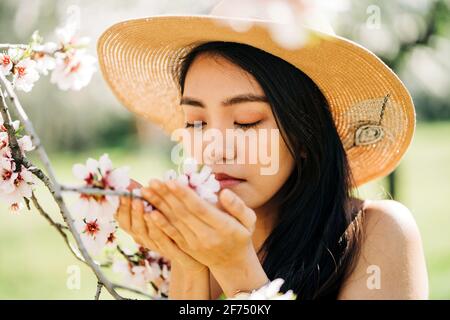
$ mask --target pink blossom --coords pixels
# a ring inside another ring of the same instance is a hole
[[[79,90],[87,85],[90,81],[93,74],[96,70],[95,64],[96,60],[94,57],[87,54],[81,49],[77,50],[64,53],[58,52],[55,54],[56,60],[56,65],[51,75],[50,83],[56,83],[60,90]]]
[[[11,71],[13,64],[11,57],[7,54],[5,53],[0,53],[0,73],[1,71],[4,76],[8,75]]]
[[[115,260],[113,264],[113,271],[123,275],[123,281],[125,285],[137,287],[143,291],[147,291],[148,283],[151,282],[159,289],[154,292],[154,296],[168,295],[168,291],[170,274],[170,262],[158,253],[147,249],[141,246],[140,247],[136,247],[134,251],[124,248],[123,250],[128,257],[128,261],[120,260]]]
[[[34,51],[33,58],[36,63],[36,68],[38,72],[44,75],[48,75],[48,71],[54,69],[56,65],[56,59],[52,56],[58,48],[57,44],[53,42],[48,42],[42,45],[36,45],[32,47],[33,51]]]
[[[29,57],[18,62],[15,66],[13,72],[13,80],[12,82],[16,89],[26,92],[30,92],[34,84],[40,77],[38,72],[36,69],[36,62],[30,59]]]
[[[203,199],[212,203],[216,203],[218,199],[216,194],[220,189],[220,183],[216,180],[211,168],[207,165],[203,165],[199,172],[199,166],[195,159],[191,158],[186,158],[182,164],[182,173],[177,176],[177,174],[174,170],[170,170],[164,175],[164,180],[170,180],[175,179],[184,185],[188,186],[195,190],[199,196]]]
[[[36,179],[33,175],[25,166],[21,165],[21,169],[19,172],[15,172],[16,166],[12,158],[8,157],[5,153],[1,158],[1,167],[0,194],[0,199],[9,204],[13,210],[20,209],[19,203],[23,200],[24,197],[29,199],[32,195],[32,191],[36,183]]]
[[[118,196],[112,195],[83,194],[83,192],[70,208],[74,216],[78,231],[82,233],[82,238],[91,252],[95,255],[99,254],[103,248],[109,245],[115,244],[115,231],[117,227],[113,216],[119,205],[119,200]],[[75,164],[72,169],[74,176],[83,181],[83,187],[96,188],[106,190],[112,190],[125,191],[129,184],[130,180],[128,176],[129,167],[123,167],[114,169],[108,154],[103,154],[99,160],[88,158],[85,164]]]
[[[100,254],[105,247],[113,244],[116,242],[115,233],[117,227],[113,221],[107,221],[98,219],[94,217],[87,213],[87,217],[82,219],[75,219],[75,227],[77,231],[80,235],[83,242],[90,254],[96,256]]]
[[[114,261],[112,269],[114,272],[122,274],[123,278],[122,281],[128,286],[134,287],[139,289],[142,291],[146,291],[149,283],[154,277],[153,271],[148,262],[144,261],[144,265],[134,265],[128,261],[120,260]]]
[[[0,115],[0,199],[7,203],[12,211],[19,211],[23,206],[21,202],[24,198],[30,198],[36,182],[35,178],[29,169],[22,165],[20,171],[16,171],[16,164],[12,156],[12,152],[9,145],[9,137],[2,117]],[[26,151],[30,151],[34,149],[34,147],[29,136],[24,136],[17,139],[21,151],[24,156]],[[15,131],[17,131],[21,123],[17,120],[11,123]]]
[[[80,28],[79,23],[71,17],[70,16],[65,26],[57,28],[55,31],[55,33],[60,43],[67,49],[84,47],[88,45],[91,40],[87,37],[79,37],[77,34]]]
[[[96,188],[108,190],[126,191],[130,181],[128,175],[129,167],[123,167],[114,169],[110,160],[108,154],[103,154],[98,161],[92,158],[88,158],[85,165],[79,164],[75,164],[72,171],[75,177],[83,181],[85,187]],[[76,215],[85,217],[88,214],[93,217],[103,220],[113,220],[113,215],[116,211],[119,205],[119,200],[118,196],[112,195],[103,195],[81,194],[78,200],[72,207],[73,211]]]

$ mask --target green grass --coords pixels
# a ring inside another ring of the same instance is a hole
[[[3,204],[0,204],[0,299],[93,299],[96,288],[96,281],[89,269],[73,258],[60,237],[35,210],[29,211],[25,210],[18,214],[9,213]],[[450,194],[450,123],[418,124],[414,141],[398,169],[399,191],[397,199],[410,208],[414,215],[422,234],[430,281],[431,299],[450,299],[450,210],[448,204],[448,198]],[[71,173],[73,163],[84,162],[88,156],[97,158],[104,152],[108,152],[115,166],[129,165],[131,169],[131,176],[143,184],[151,177],[160,176],[171,165],[164,156],[157,152],[116,149],[97,149],[93,152],[56,154],[50,155],[60,181],[67,183],[75,183]],[[385,180],[381,179],[360,188],[360,193],[363,197],[376,198],[390,197],[385,193]],[[68,268],[73,265],[80,266],[81,284],[80,289],[70,290],[66,284],[69,279]],[[37,194],[47,211],[51,212],[53,217],[60,220],[56,208],[45,189],[38,187]],[[109,293],[103,292],[101,298],[110,298]],[[74,195],[67,195],[69,202]]]

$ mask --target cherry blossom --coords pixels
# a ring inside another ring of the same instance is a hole
[[[143,291],[147,291],[148,284],[151,280],[152,276],[152,271],[148,263],[149,262],[144,262],[144,265],[134,265],[127,261],[119,260],[114,261],[112,269],[114,272],[122,274],[123,278],[122,281],[128,285],[139,289]]]
[[[77,19],[73,16],[69,16],[68,20],[65,26],[57,28],[55,32],[62,48],[60,51],[55,53],[55,67],[52,73],[50,82],[58,84],[56,85],[62,90],[79,90],[87,85],[90,81],[93,74],[96,70],[95,64],[97,60],[92,56],[87,54],[85,48],[91,40],[87,37],[82,37],[78,36],[79,26]]]
[[[76,201],[71,205],[71,211],[74,215],[77,228],[82,234],[82,239],[88,249],[94,255],[98,255],[104,247],[115,244],[115,233],[117,226],[113,216],[119,205],[119,198],[115,195],[105,195],[87,194],[81,193]],[[85,164],[75,164],[72,170],[75,177],[83,181],[84,187],[95,188],[106,190],[126,191],[130,181],[128,175],[129,167],[114,168],[109,156],[105,153],[97,160],[92,158],[88,158]]]
[[[142,247],[141,246],[140,251],[143,253],[146,260],[149,264],[152,270],[152,281],[160,277],[163,279],[169,279],[170,273],[170,262],[158,253],[154,251],[148,250]]]
[[[62,54],[64,53],[55,53],[56,61],[56,66],[51,75],[50,83],[56,83],[60,90],[79,90],[87,85],[90,81],[93,74],[96,70],[95,64],[96,60],[94,57],[87,54],[82,50],[78,50],[73,52]]]
[[[14,67],[13,72],[13,80],[12,82],[16,89],[26,92],[30,92],[33,87],[34,83],[39,80],[40,76],[36,68],[36,62],[30,59],[29,57],[18,62],[18,64]]]
[[[9,140],[7,131],[2,118],[0,115],[0,150],[5,151],[5,150],[9,150]],[[16,137],[21,151],[24,156],[25,156],[25,152],[34,150],[35,147],[33,145],[30,136],[26,135],[25,135],[21,137]],[[16,120],[11,122],[15,131],[17,132],[19,128],[20,124],[20,120]]]
[[[7,75],[10,73],[13,66],[13,63],[11,58],[9,54],[5,53],[0,53],[0,72],[2,72],[2,74],[6,76]]]
[[[7,53],[0,53],[0,72],[6,76],[12,75],[11,82],[16,89],[26,92],[30,92],[35,82],[40,79],[40,74],[47,76],[52,69],[50,81],[55,84],[62,90],[79,90],[87,85],[90,81],[93,74],[97,69],[95,65],[97,61],[95,57],[87,54],[86,47],[91,40],[87,37],[80,37],[77,33],[79,29],[79,25],[73,17],[69,17],[68,21],[65,26],[56,29],[57,43],[52,41],[44,43],[38,31],[34,32],[31,38],[31,42],[26,46],[14,46],[9,48]]]
[[[90,40],[88,37],[79,37],[78,33],[80,29],[80,25],[77,18],[74,14],[68,15],[68,17],[65,25],[56,29],[55,33],[61,45],[66,48],[66,50],[81,48],[85,47],[89,44]]]
[[[44,75],[48,75],[49,70],[53,70],[56,65],[56,59],[52,56],[58,49],[58,45],[53,42],[48,42],[44,44],[34,45],[32,48],[34,52],[33,54],[33,58],[36,63],[36,68],[38,72]]]
[[[130,181],[128,176],[129,166],[114,169],[108,154],[105,153],[100,157],[98,161],[92,158],[87,160],[85,165],[81,164],[75,164],[72,170],[75,177],[84,181],[84,187],[100,188],[99,189],[109,190],[126,191]],[[102,196],[82,194],[81,197],[84,200],[94,200],[109,212],[114,212],[117,208],[119,200],[117,196]]]
[[[12,156],[12,152],[9,145],[9,137],[2,117],[0,115],[0,200],[7,203],[12,211],[19,211],[23,206],[22,201],[24,197],[29,199],[32,195],[32,191],[36,182],[36,180],[31,172],[23,165],[21,165],[20,170],[16,170],[16,163]],[[23,155],[25,157],[25,152],[33,150],[34,147],[29,136],[24,136],[20,137],[17,133],[20,126],[20,121],[16,120],[11,122],[13,128],[16,133],[16,138]]]
[[[87,160],[85,165],[79,164],[75,164],[72,171],[75,177],[83,181],[85,187],[97,188],[107,190],[127,191],[126,190],[130,182],[128,175],[129,167],[124,167],[113,169],[111,160],[109,158],[108,154],[103,154],[98,161],[92,158]],[[114,213],[117,209],[119,204],[119,200],[118,196],[106,195],[95,195],[81,194],[78,201],[74,206],[75,212],[83,213],[87,211],[97,216],[97,218],[111,220]]]
[[[24,156],[25,154],[25,152],[31,151],[35,148],[32,143],[30,136],[26,135],[17,140],[20,148]]]
[[[123,250],[126,255],[127,260],[114,260],[113,265],[113,271],[122,274],[123,279],[122,280],[126,285],[130,285],[138,288],[143,291],[146,291],[149,283],[152,282],[154,287],[157,286],[154,295],[156,297],[167,296],[168,292],[170,273],[170,262],[156,252],[152,251],[140,246],[133,252],[127,249]]]
[[[80,233],[82,240],[90,254],[96,256],[101,253],[106,246],[110,246],[114,244],[116,239],[115,234],[117,227],[113,221],[107,221],[99,219],[91,214],[87,213],[85,218],[81,219],[75,219],[75,226],[78,232]]]
[[[0,116],[0,133],[3,133],[3,131],[6,135],[6,127],[4,125],[4,121],[2,116]],[[19,120],[14,120],[16,121],[11,121],[11,125],[12,124],[15,131],[19,130],[20,122]]]
[[[203,165],[199,171],[199,165],[195,159],[190,157],[183,160],[182,165],[181,174],[178,176],[175,170],[170,170],[166,172],[164,176],[164,180],[170,180],[174,179],[177,180],[184,185],[186,185],[196,191],[199,196],[203,199],[212,203],[216,203],[218,199],[216,194],[220,189],[220,183],[216,180],[211,168],[207,165]]]
[[[6,152],[1,158],[1,165],[0,169],[1,173],[0,188],[0,199],[8,204],[13,211],[16,211],[22,208],[21,203],[24,197],[30,199],[32,195],[32,193],[36,180],[34,176],[25,166],[21,165],[21,170],[16,173],[16,166],[14,161]]]

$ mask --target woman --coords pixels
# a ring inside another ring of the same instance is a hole
[[[349,144],[341,126],[346,113],[337,109],[336,100],[345,93],[335,85],[332,93],[318,76],[333,68],[333,61],[317,70],[313,82],[314,66],[308,74],[291,58],[280,58],[284,54],[275,55],[249,44],[257,31],[245,41],[205,41],[177,54],[172,72],[180,93],[178,107],[182,112],[185,127],[192,136],[196,129],[214,129],[224,134],[227,129],[258,130],[280,130],[275,159],[279,165],[273,174],[261,175],[263,162],[236,164],[237,155],[243,153],[248,161],[251,151],[233,143],[230,153],[226,146],[201,161],[208,161],[213,171],[221,181],[222,188],[217,207],[205,202],[192,190],[173,181],[165,182],[153,179],[149,185],[142,188],[142,195],[157,208],[149,214],[145,213],[142,200],[122,198],[116,217],[120,226],[132,236],[136,242],[169,258],[172,266],[169,294],[170,299],[217,299],[222,292],[228,297],[255,289],[276,278],[285,279],[282,291],[292,289],[299,299],[425,299],[428,295],[426,267],[419,231],[408,208],[395,200],[362,200],[352,194],[356,186],[392,171],[412,138],[404,138],[403,147],[397,152],[389,142],[398,128],[380,125],[397,107],[395,102],[403,88],[395,77],[396,84],[384,90],[383,99],[371,99],[369,105],[375,108],[375,102],[381,102],[378,122],[352,119],[356,128],[347,120],[345,129],[354,129],[353,141]],[[107,58],[101,61],[102,69],[114,91],[126,106],[135,112],[140,112],[137,100],[127,101],[119,84],[113,83]],[[147,100],[147,118],[157,123],[171,123],[176,117],[164,120],[154,109],[158,98],[156,93]],[[387,157],[385,151],[370,156],[387,162],[378,167],[366,156],[385,142],[390,154],[399,154],[397,158]],[[175,29],[171,17],[153,21],[155,28],[167,23],[167,38]],[[170,92],[169,78],[159,76],[158,85]],[[273,143],[267,142],[258,146],[271,155]],[[352,104],[354,108],[368,107],[363,98],[361,103]],[[99,44],[100,53],[107,48],[104,41]],[[317,49],[308,61],[324,52]],[[339,85],[351,87],[350,83],[338,80]],[[387,72],[377,59],[373,64]],[[122,67],[122,79],[127,78],[126,68]],[[374,98],[371,86],[365,94]],[[352,94],[360,99],[363,89]],[[157,92],[156,86],[150,89],[146,90]],[[199,149],[206,149],[202,141]],[[412,131],[403,127],[403,133]],[[216,36],[219,30],[210,32]]]

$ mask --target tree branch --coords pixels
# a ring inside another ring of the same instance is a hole
[[[97,289],[95,297],[95,300],[99,300],[100,294],[101,294],[101,290],[103,286],[104,285],[100,282],[97,282]]]
[[[0,48],[6,48],[4,49],[14,48],[26,49],[25,50],[28,48],[28,45],[20,44],[14,44],[2,43],[4,44],[0,44]]]
[[[130,191],[108,190],[96,188],[91,188],[80,186],[76,186],[60,185],[60,190],[63,192],[72,192],[86,194],[105,195],[126,196],[136,198],[138,198],[142,200],[146,200],[141,195],[139,189],[134,189]]]
[[[46,213],[40,204],[35,196],[34,191],[32,194],[32,201],[34,205],[39,212],[58,232],[63,238],[65,242],[69,249],[75,257],[78,260],[86,264],[86,262],[77,250],[72,246],[64,229],[68,229],[68,227],[58,223],[54,222],[52,218]]]

